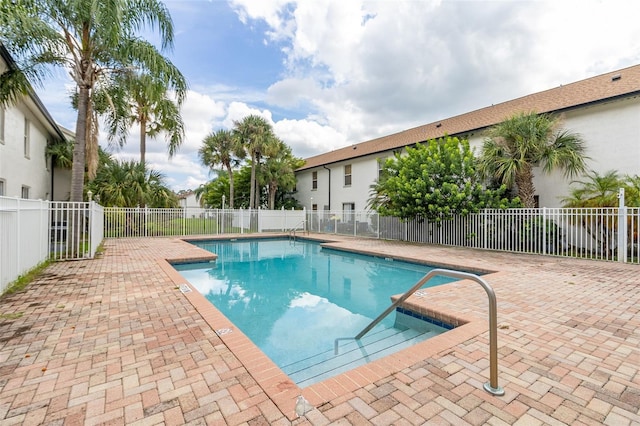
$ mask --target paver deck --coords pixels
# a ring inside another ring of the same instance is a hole
[[[492,396],[481,388],[489,378],[487,298],[481,287],[468,280],[429,289],[420,302],[427,310],[463,320],[468,324],[381,361],[300,390],[236,330],[227,334],[219,332],[234,327],[196,291],[181,292],[183,281],[165,259],[207,258],[210,254],[176,238],[106,240],[104,254],[95,260],[54,263],[23,291],[0,299],[0,424],[131,424],[135,425],[178,424],[278,425],[300,424],[405,425],[431,424],[478,425],[640,424],[640,266],[636,265],[440,247],[322,235],[341,248],[494,272],[484,276],[496,292],[498,303],[499,384],[505,389],[505,396]],[[301,393],[316,407],[303,418],[295,418],[295,397]]]

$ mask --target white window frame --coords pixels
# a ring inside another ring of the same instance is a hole
[[[0,196],[4,196],[5,195],[6,181],[4,179],[0,179]]]
[[[30,193],[30,187],[25,185],[24,184],[21,188],[21,198],[25,199],[29,199]]]
[[[313,190],[317,190],[318,188],[318,173],[317,171],[313,171],[312,174],[312,185],[311,189]]]
[[[353,165],[349,164],[344,166],[344,186],[349,188],[352,184],[352,166]]]
[[[30,122],[27,117],[24,120],[24,142],[23,140],[24,148],[24,154],[25,158],[30,159]]]

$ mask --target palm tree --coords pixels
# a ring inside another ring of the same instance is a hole
[[[261,180],[267,187],[268,193],[268,205],[271,210],[276,209],[276,195],[278,191],[289,191],[295,188],[296,182],[294,171],[304,164],[304,160],[297,158],[292,155],[291,148],[277,138],[274,146],[276,153],[266,159],[262,167]]]
[[[571,183],[581,185],[571,189],[569,196],[562,199],[563,206],[571,208],[588,207],[596,208],[599,207],[613,207],[618,206],[618,190],[623,184],[617,172],[612,170],[602,175],[595,171],[590,172],[586,176],[587,180],[575,181]]]
[[[168,10],[160,0],[109,0],[104,1],[14,0],[0,2],[0,41],[15,56],[19,71],[0,74],[0,100],[6,103],[29,91],[29,81],[41,83],[48,74],[50,64],[66,68],[75,83],[78,97],[72,172],[71,201],[82,201],[83,195],[85,164],[85,152],[90,131],[92,111],[92,94],[97,84],[115,73],[134,68],[144,73],[148,72],[166,83],[167,87],[179,87],[182,75],[152,44],[138,36],[138,32],[149,26],[158,32],[162,50],[171,47],[173,42],[173,25]]]
[[[215,166],[219,164],[225,167],[228,174],[229,182],[229,208],[234,209],[234,190],[233,169],[245,155],[244,148],[236,134],[228,130],[220,129],[206,136],[201,147],[198,152],[202,163],[213,171]]]
[[[177,198],[164,182],[164,177],[160,172],[149,169],[140,162],[130,161],[118,161],[110,158],[100,165],[95,179],[87,185],[104,206],[131,207],[148,206],[152,208],[177,207]]]
[[[134,123],[138,123],[140,127],[140,162],[145,165],[146,143],[146,136],[153,138],[164,132],[168,148],[169,157],[173,156],[184,140],[184,126],[180,111],[180,107],[184,101],[186,94],[187,86],[183,76],[176,82],[175,93],[177,101],[172,100],[168,93],[165,82],[149,74],[126,72],[117,76],[114,82],[107,90],[107,96],[114,107],[105,109],[110,140],[117,139],[121,147],[126,141],[129,129]]]
[[[73,147],[73,141],[65,141],[61,142],[55,143],[46,146],[46,154],[47,158],[52,158],[54,166],[59,167],[65,169],[71,169],[72,165]]]
[[[271,126],[266,119],[257,115],[248,115],[240,121],[234,121],[234,132],[238,137],[251,158],[251,184],[249,208],[257,208],[259,197],[257,193],[257,172],[258,166],[264,153],[269,150],[269,145],[273,143],[275,137]]]
[[[628,206],[640,207],[640,176],[636,175],[627,175],[625,179],[624,185],[625,191],[625,205]]]
[[[562,170],[567,178],[585,172],[585,144],[581,137],[577,134],[561,130],[561,120],[548,114],[517,113],[505,121],[489,129],[479,161],[478,169],[486,178],[496,180],[510,188],[515,188],[525,207],[535,207],[534,195],[533,172],[534,167],[540,166],[545,174],[557,169]]]

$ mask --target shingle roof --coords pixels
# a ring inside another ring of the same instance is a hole
[[[305,165],[297,170],[303,170],[363,156],[400,148],[447,135],[457,135],[476,131],[499,123],[515,113],[533,111],[540,113],[560,112],[582,106],[628,96],[640,94],[640,65],[629,67],[522,97],[414,128],[368,141],[359,143],[305,159]]]

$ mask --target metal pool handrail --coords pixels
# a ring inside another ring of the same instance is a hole
[[[303,220],[299,222],[293,227],[288,230],[289,235],[289,239],[291,239],[291,238],[295,239],[296,234],[296,230],[297,230],[299,225],[303,225],[302,231],[306,232],[308,235],[309,231],[306,228],[306,224],[307,220],[303,218]]]
[[[490,381],[483,386],[486,391],[494,395],[499,396],[504,395],[504,391],[498,384],[497,334],[497,305],[495,293],[490,285],[483,279],[477,275],[465,272],[443,269],[433,269],[394,302],[382,313],[360,332],[356,335],[354,339],[359,340],[385,317],[429,280],[437,276],[445,276],[453,278],[466,279],[472,280],[480,284],[487,293],[489,300],[490,355]],[[335,340],[334,346],[337,352],[338,340],[345,340],[351,338],[339,338]]]

